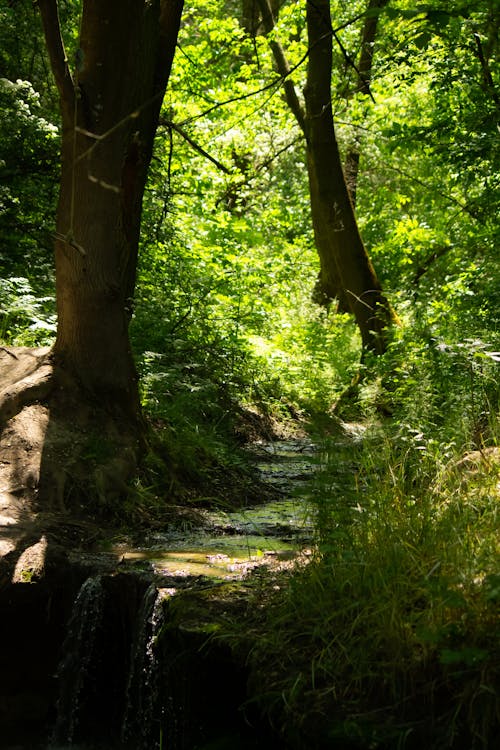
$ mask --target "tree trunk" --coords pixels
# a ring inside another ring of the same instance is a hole
[[[336,298],[339,303],[339,309],[353,314],[361,334],[363,349],[379,354],[386,350],[386,331],[396,319],[389,303],[383,294],[377,277],[361,238],[342,167],[335,131],[331,101],[332,45],[332,30],[329,0],[316,0],[306,3],[309,52],[307,82],[304,94],[307,109],[304,113],[289,75],[290,69],[283,49],[275,38],[271,44],[278,71],[286,82],[285,91],[287,102],[306,138],[307,162],[312,220],[316,246],[320,261],[320,274],[314,293],[314,300],[324,305]],[[274,27],[274,17],[269,0],[258,0],[265,32],[269,33]]]
[[[360,50],[356,74],[356,84],[346,90],[346,99],[350,99],[354,94],[359,93],[372,97],[370,85],[371,85],[374,46],[377,33],[378,21],[380,12],[387,4],[389,0],[370,0],[361,34]],[[347,184],[352,204],[356,207],[358,173],[359,175],[360,153],[359,140],[355,139],[348,147],[345,159],[344,168]]]
[[[307,83],[304,93],[306,102],[306,130],[308,171],[315,236],[321,260],[321,280],[326,296],[335,291],[348,306],[355,318],[361,334],[363,349],[382,354],[386,348],[385,330],[393,321],[393,313],[380,285],[361,238],[342,167],[335,132],[331,100],[332,46],[332,30],[329,0],[318,0],[307,4],[307,21],[309,48]],[[340,281],[340,288],[334,289]]]
[[[266,25],[262,17],[262,10],[260,0],[242,0],[241,11],[242,25],[246,33],[250,36],[254,38],[259,35],[267,33]],[[276,18],[283,0],[266,0],[269,4],[271,10]]]
[[[137,380],[129,342],[128,331],[135,280],[143,194],[160,110],[173,58],[183,2],[179,0],[108,0],[84,0],[74,78],[69,70],[60,33],[55,0],[39,0],[49,56],[60,95],[63,131],[62,144],[62,169],[55,249],[58,327],[54,353],[56,362],[79,381],[84,388],[112,407],[138,421],[140,413]]]
[[[59,93],[62,122],[62,158],[60,192],[57,214],[55,250],[58,327],[53,353],[44,355],[39,374],[20,379],[7,401],[7,411],[18,405],[23,416],[33,394],[42,393],[38,425],[39,443],[30,452],[38,456],[23,485],[34,488],[30,502],[38,510],[110,515],[123,512],[122,499],[130,492],[128,480],[134,475],[144,444],[137,378],[128,333],[135,282],[143,195],[160,111],[176,45],[183,0],[83,0],[79,44],[74,75],[70,71],[60,29],[57,0],[38,0],[50,63]]]

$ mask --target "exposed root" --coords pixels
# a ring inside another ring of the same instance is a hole
[[[53,387],[53,368],[50,359],[50,348],[37,349],[21,348],[12,350],[2,347],[0,351],[0,425],[5,424],[11,418],[20,412],[24,406],[48,398]]]
[[[123,502],[129,491],[129,481],[136,471],[140,453],[137,426],[109,410],[106,404],[88,395],[72,377],[52,364],[51,349],[6,348],[0,349],[0,560],[9,558],[9,576],[15,566],[18,555],[44,535],[49,528],[52,541],[58,537],[57,528],[62,521],[54,522],[54,518],[96,520],[105,517],[116,520],[122,510]]]

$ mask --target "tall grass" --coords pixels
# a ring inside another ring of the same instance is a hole
[[[256,683],[256,694],[265,694],[264,704],[295,747],[424,748],[428,750],[494,748],[500,732],[500,545],[499,541],[500,453],[493,419],[479,450],[470,450],[472,419],[461,433],[454,413],[448,408],[447,432],[442,425],[425,434],[399,420],[385,426],[373,422],[361,440],[344,439],[324,445],[323,468],[312,491],[318,524],[318,544],[315,559],[297,574],[270,613],[266,637],[260,640],[252,653],[253,664],[267,663],[269,674]]]

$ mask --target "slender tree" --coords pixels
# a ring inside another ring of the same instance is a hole
[[[358,93],[372,97],[371,87],[373,56],[380,12],[387,4],[389,0],[370,0],[361,32],[359,57],[355,69],[355,81],[353,85],[346,88],[345,95],[348,100]],[[344,170],[349,193],[354,207],[356,206],[357,188],[360,160],[360,152],[359,141],[355,140],[349,144],[344,163]]]
[[[309,54],[308,59],[307,82],[304,92],[305,110],[301,103],[290,75],[291,70],[282,46],[276,38],[270,42],[278,71],[284,79],[285,96],[299,126],[305,136],[312,219],[316,245],[320,261],[320,274],[315,293],[316,300],[325,304],[336,298],[341,310],[352,312],[361,333],[363,348],[378,354],[385,352],[387,328],[394,322],[395,316],[384,294],[359,232],[342,165],[335,131],[331,101],[332,53],[332,29],[329,0],[317,0],[306,4]],[[274,27],[274,19],[269,0],[258,0],[265,32],[270,32]]]

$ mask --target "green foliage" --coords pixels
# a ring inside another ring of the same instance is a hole
[[[371,10],[379,16],[370,96],[356,91],[360,38],[367,2],[332,2],[335,33],[332,97],[341,151],[358,146],[361,157],[356,207],[363,238],[402,322],[385,357],[359,365],[359,337],[347,317],[316,308],[310,299],[318,271],[310,213],[304,146],[284,99],[267,39],[245,33],[238,3],[198,0],[187,5],[146,192],[132,336],[140,376],[143,407],[155,432],[128,516],[150,521],[165,511],[165,501],[209,502],[251,498],[255,477],[247,472],[234,435],[242,404],[252,404],[278,415],[288,412],[326,415],[354,375],[361,375],[353,416],[373,425],[362,440],[324,443],[324,469],[313,491],[318,529],[318,554],[270,612],[269,624],[254,653],[255,661],[267,664],[262,698],[268,709],[308,739],[320,732],[360,747],[450,747],[489,748],[498,722],[498,530],[499,287],[499,81],[498,3],[494,0],[423,5],[404,0]],[[59,138],[38,20],[28,2],[0,6],[0,339],[8,344],[49,344],[55,329],[50,233],[54,222]],[[284,44],[299,94],[305,80],[305,2],[283,2],[272,38]],[[59,8],[71,59],[79,3],[65,2]],[[87,460],[97,461],[104,447],[96,439],[85,446]]]
[[[309,411],[327,411],[356,371],[360,341],[347,317],[315,309],[310,299],[318,268],[311,226],[303,143],[283,97],[267,39],[246,34],[237,4],[198,0],[187,7],[146,193],[138,285],[132,336],[144,382],[145,404],[154,416],[156,400],[163,402],[161,376],[176,393],[190,392],[198,416],[197,394],[209,388],[211,401],[259,402],[269,409],[292,403]],[[498,348],[494,332],[498,324],[498,267],[496,263],[498,147],[495,86],[498,76],[497,10],[494,3],[479,1],[470,6],[439,4],[431,8],[404,2],[371,10],[378,15],[371,98],[355,91],[357,61],[366,3],[334,3],[334,96],[339,137],[344,150],[355,142],[362,151],[357,203],[360,226],[385,287],[391,294],[405,327],[380,372],[380,383],[393,379],[393,390],[410,393],[424,362],[426,388],[420,388],[422,404],[438,402],[446,388],[454,388],[458,405],[472,369],[462,362],[467,341],[484,341],[487,352]],[[16,9],[2,6],[3,71],[12,79],[17,69],[33,82],[2,79],[0,129],[2,263],[5,277],[14,276],[2,285],[2,336],[9,342],[45,343],[53,332],[52,276],[48,270],[51,226],[56,190],[57,130],[53,124],[52,95],[43,73],[44,57],[38,18],[26,4],[16,3]],[[304,84],[306,41],[303,3],[282,3],[273,36],[284,44],[298,90]],[[63,31],[70,55],[77,33],[78,2],[60,4]],[[376,394],[373,381],[361,391],[367,411]],[[16,40],[10,32],[17,22],[26,33]],[[473,374],[480,365],[475,353]]]
[[[437,325],[420,328],[415,324],[394,339],[385,361],[374,363],[371,375],[360,388],[360,403],[368,415],[373,416],[378,410],[392,415],[394,421],[402,425],[411,424],[412,428],[443,443],[451,442],[456,447],[466,445],[472,448],[480,448],[494,440],[497,432],[495,424],[498,414],[500,395],[498,376],[499,361],[498,338],[492,334],[487,342],[480,338],[457,340],[459,332],[444,328],[447,337],[441,336]]]
[[[272,409],[291,402],[310,409],[327,409],[355,366],[359,343],[352,328],[343,317],[328,316],[311,303],[310,298],[319,267],[312,237],[303,146],[276,85],[267,86],[276,80],[267,40],[247,38],[235,17],[228,16],[218,3],[199,3],[187,10],[165,108],[166,135],[159,143],[144,207],[144,233],[133,334],[136,350],[154,352],[163,358],[164,366],[198,373],[241,402],[257,402]],[[280,23],[298,36],[290,54],[298,61],[305,50],[301,37],[302,14],[294,4],[281,8]],[[212,158],[211,162],[175,129],[168,130],[171,119]]]
[[[493,27],[498,25],[498,7],[494,4],[479,2],[465,7],[448,4],[431,12],[422,7],[414,17],[405,19],[398,9],[385,9],[390,19],[382,24],[372,89],[375,99],[365,119],[363,156],[366,160],[359,192],[359,208],[363,230],[386,287],[402,290],[404,295],[434,307],[437,315],[458,316],[463,323],[463,335],[475,336],[477,328],[487,319],[494,329],[498,313],[498,268],[495,259],[498,231],[498,185],[499,159],[497,122],[498,118],[498,37]]]
[[[0,340],[15,345],[39,346],[51,343],[56,330],[56,317],[54,311],[55,300],[53,294],[43,297],[36,293],[31,284],[30,280],[25,277],[14,277],[7,279],[0,279]]]
[[[1,78],[0,84],[0,231],[2,239],[0,247],[0,261],[5,269],[20,275],[29,271],[35,274],[47,266],[50,244],[49,230],[54,221],[59,141],[57,128],[41,115],[40,97],[29,81],[18,80],[14,82]]]
[[[40,98],[29,81],[18,80],[14,82],[1,78],[0,84],[0,263],[4,277],[0,281],[0,338],[10,344],[39,345],[50,343],[56,328],[53,274],[50,267],[51,243],[49,232],[54,223],[58,150],[58,130],[42,114]]]

